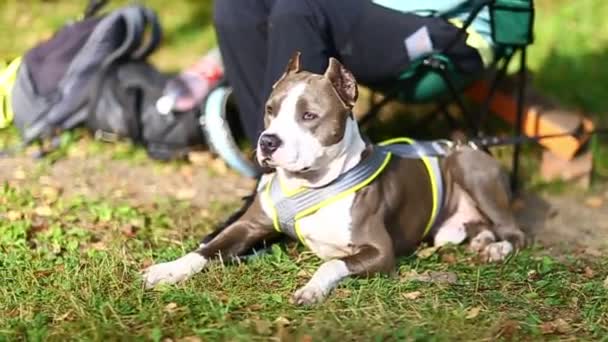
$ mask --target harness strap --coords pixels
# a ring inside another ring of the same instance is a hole
[[[359,190],[374,180],[386,168],[393,154],[383,149],[374,149],[373,153],[369,156],[365,162],[360,163],[348,172],[342,175],[332,183],[322,188],[314,189],[299,189],[286,194],[284,189],[277,177],[273,176],[268,182],[265,191],[274,211],[273,223],[276,230],[287,234],[305,243],[298,224],[299,219],[309,215],[323,207],[341,199]]]
[[[378,144],[369,157],[328,185],[321,188],[303,188],[291,190],[285,189],[277,175],[272,175],[268,182],[261,189],[263,200],[270,206],[273,225],[276,230],[286,234],[306,244],[300,228],[300,220],[326,206],[356,192],[370,183],[380,175],[386,168],[393,155],[403,158],[422,159],[428,174],[432,193],[432,207],[431,214],[424,230],[423,239],[428,234],[435,222],[442,206],[443,196],[443,183],[438,157],[446,155],[448,150],[451,146],[451,142],[443,140],[418,142],[408,138],[397,138]]]
[[[391,151],[395,154],[403,158],[418,158],[422,160],[429,176],[432,194],[432,211],[424,231],[422,238],[426,237],[436,221],[441,209],[444,196],[444,192],[443,179],[439,163],[439,159],[436,157],[446,155],[448,150],[452,143],[446,140],[428,141],[423,141],[419,142],[409,138],[396,138],[378,144]]]

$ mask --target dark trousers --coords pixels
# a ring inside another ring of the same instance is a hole
[[[406,50],[404,40],[423,26],[427,27],[434,48],[439,50],[452,40],[458,29],[441,18],[423,17],[394,11],[374,4],[369,0],[216,0],[214,6],[214,22],[220,49],[224,61],[226,77],[233,88],[243,128],[247,137],[254,145],[263,129],[263,107],[273,84],[282,74],[289,59],[297,49],[302,53],[301,60],[303,69],[316,73],[324,73],[330,56],[337,58],[351,71],[360,83],[368,86],[387,84],[395,80],[407,68],[411,61]],[[464,73],[476,73],[484,67],[478,52],[465,43],[466,35],[448,53]]]

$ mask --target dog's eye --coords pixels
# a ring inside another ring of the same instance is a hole
[[[266,114],[272,114],[272,108],[273,110],[272,106],[268,105],[266,107]]]
[[[319,117],[316,113],[308,112],[304,112],[302,115],[302,119],[305,121],[311,121],[317,119]]]

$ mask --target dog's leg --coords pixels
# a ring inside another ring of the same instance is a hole
[[[207,264],[209,260],[219,257],[226,259],[233,257],[247,250],[256,243],[263,239],[271,237],[277,233],[271,228],[271,222],[262,212],[258,201],[256,199],[241,218],[224,229],[220,232],[207,243],[202,243],[199,248],[174,261],[154,265],[144,270],[143,274],[144,282],[147,289],[159,284],[172,284],[184,280],[201,271]]]
[[[525,236],[522,230],[518,227],[510,207],[511,196],[506,175],[497,161],[484,152],[470,149],[463,149],[451,155],[446,159],[446,163],[450,163],[452,167],[450,169],[455,180],[471,197],[480,211],[492,224],[490,228],[499,241],[489,243],[480,254],[490,261],[497,261],[502,260],[512,251],[523,247],[525,243]]]
[[[395,266],[395,257],[392,242],[386,230],[379,224],[375,230],[368,230],[374,232],[370,237],[370,241],[366,244],[357,249],[357,253],[343,258],[335,259],[324,262],[317,270],[309,281],[301,288],[294,293],[292,300],[295,304],[304,305],[308,305],[320,302],[337,286],[340,281],[349,276],[370,276],[376,273],[382,272],[387,273],[393,270]]]

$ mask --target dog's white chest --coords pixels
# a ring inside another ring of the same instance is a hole
[[[352,241],[352,222],[351,209],[355,194],[351,194],[343,198],[338,200],[320,209],[315,213],[301,219],[299,223],[301,233],[307,245],[316,254],[323,259],[328,259],[339,258],[353,254]]]

